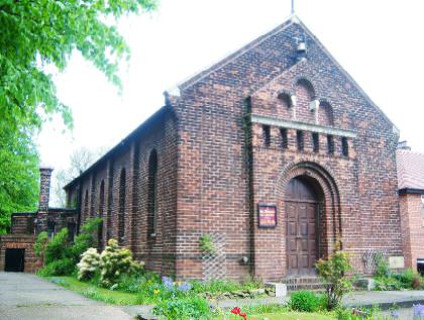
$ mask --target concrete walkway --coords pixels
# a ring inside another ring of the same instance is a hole
[[[79,294],[53,284],[32,274],[0,272],[0,319],[5,320],[68,320],[79,319],[101,320],[108,319],[125,320],[134,319],[130,315],[119,308],[103,304],[84,297]]]

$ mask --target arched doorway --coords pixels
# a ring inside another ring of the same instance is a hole
[[[287,276],[302,276],[315,274],[315,264],[320,255],[319,248],[319,240],[320,210],[323,209],[323,201],[324,197],[322,189],[317,181],[310,177],[301,175],[291,179],[287,185],[285,195],[285,206],[287,226],[286,230],[287,260]]]

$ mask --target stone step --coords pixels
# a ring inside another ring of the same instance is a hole
[[[320,291],[324,290],[324,287],[321,281],[316,277],[300,277],[298,278],[288,278],[282,279],[281,283],[283,283],[287,285],[287,290],[290,291],[309,290],[316,291]]]

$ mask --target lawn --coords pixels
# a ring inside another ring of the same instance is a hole
[[[72,277],[60,276],[62,277],[48,277],[47,279],[52,282],[56,284],[77,292],[89,298],[100,301],[110,304],[123,305],[131,305],[142,304],[143,302],[139,300],[137,294],[117,291],[113,291],[108,289],[100,288],[97,287],[88,283],[82,282]]]
[[[257,315],[253,315],[248,317],[249,320],[275,320],[279,319],[290,320],[328,320],[335,319],[335,318],[328,315],[325,315],[317,313],[307,313],[289,312],[285,312],[283,313],[274,313]]]
[[[68,289],[79,293],[89,298],[110,304],[119,305],[132,305],[147,304],[142,301],[142,296],[136,294],[100,288],[88,283],[79,281],[73,277],[59,276],[46,278],[51,282],[64,287]],[[330,320],[335,318],[330,315],[328,315],[317,313],[311,313],[289,312],[286,307],[275,305],[265,305],[263,306],[255,306],[244,308],[248,315],[248,320],[275,320],[279,319],[290,320]],[[225,319],[238,320],[243,319],[239,316],[231,315],[229,310],[225,311]],[[216,320],[224,318],[221,314]]]

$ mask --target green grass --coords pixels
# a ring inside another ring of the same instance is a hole
[[[113,291],[106,289],[97,287],[88,283],[82,282],[72,277],[60,276],[62,277],[48,277],[47,279],[52,282],[56,284],[77,292],[87,297],[95,300],[104,302],[109,304],[122,305],[132,305],[141,304],[136,294],[117,291]]]
[[[327,320],[336,319],[334,315],[329,313],[308,313],[291,311],[288,307],[280,305],[275,304],[266,305],[248,306],[241,307],[241,311],[247,314],[249,320],[274,320],[278,319],[291,320]],[[243,319],[239,315],[232,315],[229,310],[225,310],[225,311],[221,309],[220,313],[216,320],[220,319],[239,320]]]
[[[335,318],[330,316],[317,313],[306,313],[290,312],[287,312],[283,313],[278,313],[255,315],[250,316],[249,319],[254,320],[275,320],[279,319],[290,320],[326,320],[335,319]]]
[[[311,313],[289,312],[283,312],[279,313],[266,313],[258,315],[251,314],[253,315],[248,314],[248,320],[277,320],[281,319],[288,320],[331,320],[336,319],[335,317],[318,313]],[[238,320],[243,319],[239,316],[232,315],[231,317],[226,316],[225,319]],[[215,319],[217,320],[220,319],[224,319],[223,316]]]

